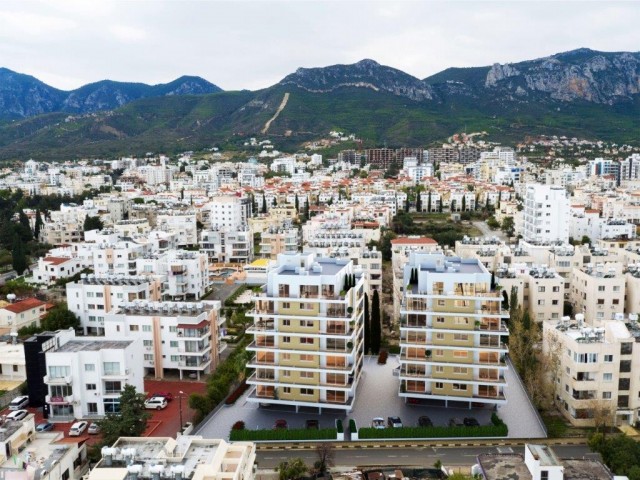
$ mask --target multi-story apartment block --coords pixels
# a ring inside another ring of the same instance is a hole
[[[424,253],[413,252],[404,268],[404,280],[405,286],[401,314],[400,396],[406,399],[420,399],[437,400],[447,405],[453,403],[458,405],[475,403],[502,404],[507,401],[504,395],[507,346],[503,343],[509,332],[503,319],[508,316],[501,308],[502,294],[490,290],[491,274],[478,260]]]
[[[155,302],[135,301],[123,303],[105,315],[105,332],[107,336],[128,339],[141,339],[143,350],[143,364],[146,374],[151,374],[158,378],[163,378],[167,370],[177,371],[181,379],[186,375],[199,379],[201,375],[209,373],[217,367],[219,352],[219,327],[223,324],[220,315],[220,301],[210,301],[194,303],[172,302]]]
[[[200,299],[206,292],[209,286],[208,265],[208,258],[205,253],[180,250],[174,250],[167,253],[167,277],[163,287],[163,296],[173,300]]]
[[[318,258],[313,254],[280,254],[276,264],[267,272],[267,282],[262,291],[253,298],[256,308],[251,314],[255,324],[247,332],[254,335],[254,341],[246,348],[256,354],[247,366],[255,370],[247,382],[254,387],[248,401],[264,404],[289,405],[304,407],[338,409],[350,411],[355,401],[357,386],[361,375],[363,356],[364,274],[347,259]],[[349,278],[355,286],[349,287]]]
[[[252,232],[245,226],[241,230],[219,229],[214,226],[212,230],[203,230],[200,235],[200,250],[206,253],[210,263],[250,263],[253,257],[254,240]]]
[[[576,314],[575,320],[565,317],[559,321],[545,321],[543,328],[543,347],[547,353],[557,359],[558,368],[556,372],[555,397],[560,410],[572,424],[580,426],[594,426],[594,416],[610,415],[615,417],[615,424],[623,423],[632,424],[638,419],[640,381],[632,374],[640,365],[640,349],[633,347],[640,339],[640,329],[636,315],[631,315],[627,324],[623,314],[617,314],[615,319],[604,320],[598,328],[588,327],[582,314]]]
[[[524,201],[524,213],[523,236],[526,241],[539,244],[558,242],[567,243],[569,234],[568,216],[569,212],[569,204],[566,190],[562,187],[534,184],[527,184]]]
[[[588,322],[594,326],[598,326],[604,320],[614,318],[615,314],[623,311],[625,304],[625,277],[622,273],[622,265],[618,263],[608,263],[606,264],[588,264],[581,268],[574,270],[570,296],[575,312],[584,314]]]
[[[248,225],[248,221],[252,215],[252,201],[248,198],[243,198],[235,196],[216,196],[207,204],[208,208],[202,210],[208,210],[208,217],[203,218],[203,222],[207,228],[211,228],[216,227],[223,230],[228,229],[231,231],[243,230]]]
[[[366,280],[365,285],[370,296],[374,290],[382,291],[382,256],[381,252],[377,251],[376,246],[371,249],[365,248],[360,253],[357,259],[357,264],[361,266]]]
[[[125,302],[132,302],[136,300],[160,301],[162,284],[160,277],[142,276],[87,275],[83,275],[80,281],[68,283],[66,287],[67,303],[69,309],[79,317],[81,326],[85,335],[104,335],[104,320],[105,314]]]
[[[563,316],[564,300],[564,280],[557,272],[544,266],[538,266],[528,270],[524,276],[525,280],[524,303],[524,308],[528,309],[531,319],[540,322],[547,319],[559,319]]]
[[[169,211],[159,212],[157,216],[157,228],[164,231],[176,233],[178,245],[183,247],[197,245],[198,241],[197,234],[197,221],[195,211],[173,211]]]
[[[28,282],[46,285],[50,285],[61,279],[69,278],[79,273],[82,269],[81,261],[77,258],[46,256],[38,260],[37,266],[33,271],[33,276],[27,279]]]
[[[122,339],[122,336],[100,339],[80,337],[76,338],[74,332],[70,330],[57,333],[48,340],[49,345],[44,347],[46,371],[44,382],[46,390],[45,402],[49,410],[49,418],[55,421],[68,421],[76,418],[99,417],[119,411],[121,390],[127,385],[133,385],[139,393],[144,391],[141,340]]]
[[[168,437],[122,437],[110,447],[102,448],[102,458],[85,479],[90,480],[159,479],[220,480],[251,480],[255,478],[254,467],[256,454],[254,444],[250,442],[239,442],[229,443],[220,439],[205,439],[201,436],[183,435],[175,439]]]
[[[278,255],[282,253],[294,253],[299,250],[300,242],[300,234],[298,228],[293,228],[290,224],[288,227],[283,225],[283,227],[271,227],[265,230],[261,233],[260,246],[260,255],[264,258],[272,260],[276,260]]]

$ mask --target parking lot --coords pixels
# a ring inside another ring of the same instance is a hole
[[[247,393],[232,406],[225,406],[199,427],[197,433],[210,438],[227,438],[234,422],[244,420],[247,429],[272,428],[277,419],[286,419],[290,428],[303,428],[307,419],[317,419],[321,428],[332,428],[336,419],[354,419],[359,427],[370,426],[371,420],[375,417],[399,416],[405,426],[417,426],[419,416],[426,415],[430,417],[434,425],[447,425],[451,417],[474,417],[482,424],[489,424],[493,408],[449,408],[407,404],[398,395],[398,377],[393,375],[393,371],[399,364],[397,356],[391,355],[386,365],[377,365],[377,357],[366,357],[362,377],[358,387],[357,398],[352,412],[347,414],[334,410],[323,410],[321,415],[316,412],[303,412],[297,413],[287,408],[258,408],[257,404],[246,402]],[[510,372],[507,376],[508,387],[506,389],[507,405],[499,407],[497,412],[509,427],[509,438],[545,438],[545,432],[538,422],[535,411],[514,374]]]

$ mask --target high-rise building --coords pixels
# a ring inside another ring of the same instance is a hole
[[[411,399],[438,400],[447,406],[476,403],[503,404],[507,402],[504,393],[506,364],[504,356],[508,351],[504,341],[509,334],[504,319],[508,316],[501,308],[502,294],[491,291],[491,274],[478,259],[464,259],[437,254],[413,252],[404,268],[404,291],[401,315],[400,397]]]
[[[543,244],[560,242],[567,243],[569,235],[569,204],[567,191],[564,187],[536,184],[529,184],[526,188],[524,203],[524,221],[523,236],[525,241],[537,244]]]
[[[348,259],[316,257],[313,253],[300,254],[280,254],[275,265],[267,272],[267,283],[253,299],[257,308],[250,314],[254,319],[254,325],[247,330],[254,335],[254,340],[246,349],[256,353],[247,365],[254,370],[247,383],[255,387],[249,397],[249,401],[265,404],[291,405],[297,407],[329,408],[350,411],[355,401],[356,390],[361,374],[363,358],[364,273]]]

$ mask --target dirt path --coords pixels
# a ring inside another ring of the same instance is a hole
[[[275,121],[283,109],[285,108],[289,98],[290,93],[286,92],[283,97],[282,101],[274,115],[267,121],[264,127],[261,132],[262,134],[266,134],[272,122]]]

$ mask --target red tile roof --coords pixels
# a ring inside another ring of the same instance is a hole
[[[63,257],[56,257],[50,256],[52,257],[45,257],[44,260],[46,262],[55,265],[59,265],[66,262],[71,260],[71,258]]]
[[[395,245],[396,244],[438,244],[434,239],[427,237],[412,238],[406,237],[398,237],[398,238],[391,240],[391,244]]]
[[[9,304],[4,307],[3,308],[14,313],[21,313],[31,309],[39,307],[45,305],[45,303],[35,298],[29,298],[15,303]]]

